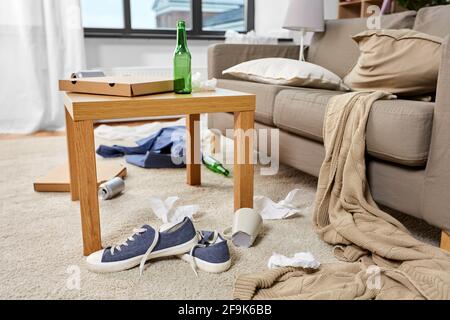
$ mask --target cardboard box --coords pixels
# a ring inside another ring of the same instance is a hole
[[[82,93],[108,95],[129,97],[153,94],[173,91],[173,79],[165,79],[150,77],[122,76],[114,76],[112,77],[102,77],[76,78],[59,81],[59,90],[64,91]]]
[[[35,192],[70,192],[70,179],[69,168],[66,163],[55,168],[46,175],[36,179],[33,184]],[[110,163],[107,161],[99,161],[97,165],[97,186],[115,177],[121,177],[123,178],[127,176],[127,170],[125,166],[117,163]]]

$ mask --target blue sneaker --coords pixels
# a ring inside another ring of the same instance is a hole
[[[216,231],[202,231],[198,233],[198,242],[193,246],[189,253],[178,256],[183,260],[189,262],[197,276],[197,268],[203,271],[211,273],[220,273],[228,270],[231,265],[231,260],[227,241]]]
[[[138,229],[135,229],[134,232],[123,244],[98,251],[88,256],[86,260],[88,269],[92,271],[102,273],[123,271],[134,267],[140,264],[140,273],[142,274],[146,261],[156,258],[178,255],[188,252],[198,243],[198,237],[194,226],[192,222],[189,218],[185,218],[183,221],[163,231],[156,231],[152,227],[145,225]]]

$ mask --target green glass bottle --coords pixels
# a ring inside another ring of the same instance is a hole
[[[217,173],[222,174],[225,176],[229,176],[230,173],[229,172],[221,163],[212,157],[210,156],[204,155],[203,158],[203,162],[206,167],[212,171]]]
[[[191,55],[188,49],[187,44],[186,26],[184,21],[177,21],[177,45],[174,54],[173,62],[174,66],[174,89],[175,93],[182,94],[187,94],[191,93],[192,89],[191,78]]]

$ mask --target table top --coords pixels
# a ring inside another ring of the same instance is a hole
[[[214,91],[200,92],[195,92],[191,94],[175,94],[174,92],[158,94],[134,97],[124,97],[100,95],[84,94],[67,92],[63,93],[65,106],[75,121],[86,120],[100,120],[141,117],[179,115],[222,112],[230,112],[255,111],[255,95],[241,92],[218,88]]]

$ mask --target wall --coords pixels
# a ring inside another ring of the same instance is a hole
[[[258,33],[275,36],[276,37],[289,37],[289,31],[281,28],[283,23],[288,6],[290,0],[255,0],[255,29]]]
[[[339,0],[323,0],[325,1],[324,6],[324,16],[326,20],[337,19],[338,17],[338,6]]]
[[[282,26],[289,3],[289,0],[255,0],[255,30],[259,33],[271,35],[278,37],[287,37],[291,36],[290,31],[282,29]],[[339,0],[324,0],[324,15],[325,19],[337,19],[338,13],[338,4]],[[313,2],[317,0],[309,0]]]
[[[104,38],[86,38],[85,43],[86,48],[87,68],[101,68],[124,67],[143,66],[151,68],[170,68],[172,64],[172,56],[175,46],[175,40],[145,39],[126,39]],[[188,45],[192,55],[192,64],[193,68],[206,68],[207,60],[207,47],[215,42],[211,41],[197,40],[191,40]]]
[[[88,68],[103,68],[141,66],[152,68],[171,68],[172,62],[172,54],[175,44],[175,40],[121,39],[97,38],[87,38],[85,42],[86,47],[87,65]],[[255,29],[257,33],[279,36],[277,37],[289,36],[289,31],[285,30],[281,28],[288,5],[289,0],[255,0]],[[206,69],[207,63],[207,47],[217,41],[190,40],[189,46],[193,59],[193,68],[202,69]],[[337,18],[337,6],[338,0],[325,0],[325,19],[333,19]]]

